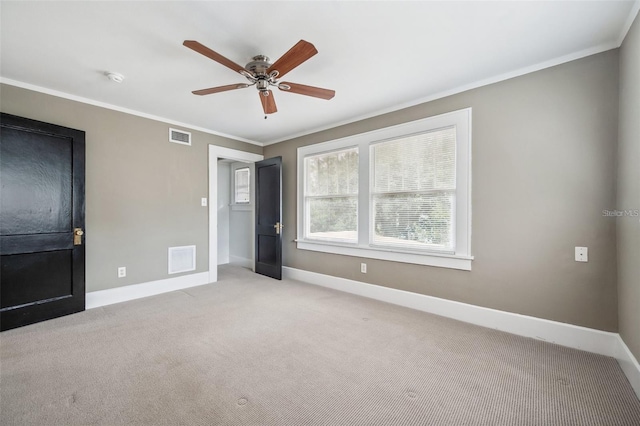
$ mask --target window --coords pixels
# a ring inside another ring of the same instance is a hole
[[[331,241],[357,242],[358,167],[358,148],[349,149],[309,156],[304,159],[305,177],[305,230],[304,234],[306,238]]]
[[[450,127],[392,140],[371,145],[371,177],[372,222],[371,243],[374,245],[405,248],[415,250],[430,250],[449,253],[454,253],[453,222],[455,200],[455,154],[456,128]]]
[[[246,168],[235,169],[234,184],[234,202],[237,204],[246,204],[250,202],[250,170],[247,166]]]
[[[470,241],[470,184],[471,108],[298,149],[298,248],[347,255],[471,270]]]

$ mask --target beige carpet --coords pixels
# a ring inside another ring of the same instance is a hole
[[[222,267],[218,283],[96,309],[0,334],[0,424],[12,425],[430,425],[640,425],[640,403],[614,359],[557,346],[294,281],[275,281],[235,267]]]

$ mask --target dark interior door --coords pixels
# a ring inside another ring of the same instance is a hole
[[[0,270],[0,330],[5,330],[85,310],[85,271],[84,226],[85,132],[6,114],[2,114],[0,120]]]
[[[282,174],[281,157],[276,157],[255,163],[256,213],[255,228],[255,272],[280,280],[282,275]]]

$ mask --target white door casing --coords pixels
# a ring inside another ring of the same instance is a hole
[[[217,232],[217,213],[218,181],[218,158],[251,163],[263,160],[263,155],[227,148],[221,147],[214,145],[209,145],[208,156],[209,192],[208,196],[209,202],[209,282],[217,282],[217,260],[218,254],[217,241],[218,237]],[[252,214],[252,233],[254,226],[254,217]],[[252,253],[252,261],[254,255]]]

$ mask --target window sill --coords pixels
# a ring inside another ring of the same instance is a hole
[[[341,244],[337,243],[323,242],[304,240],[295,240],[298,249],[329,253],[350,256],[367,258],[414,264],[470,271],[473,259],[473,256],[468,256],[441,254],[430,253],[428,254],[421,254],[383,249]]]
[[[253,208],[254,207],[250,204],[231,204],[230,206],[232,211],[251,211]]]

